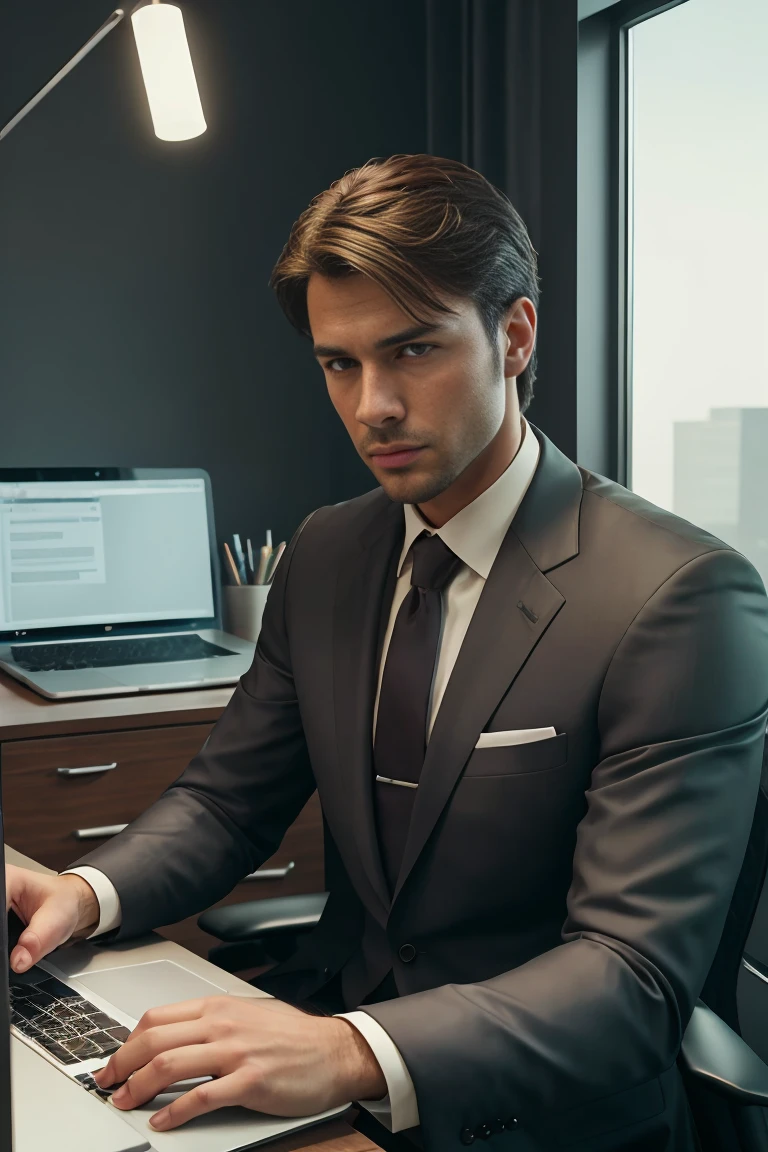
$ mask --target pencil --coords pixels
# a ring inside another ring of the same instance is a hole
[[[258,585],[263,584],[268,561],[271,554],[272,550],[269,546],[265,545],[260,549],[260,560],[256,577],[254,582]]]
[[[265,579],[265,583],[271,583],[277,565],[286,547],[286,541],[282,541],[274,553]]]
[[[229,563],[236,585],[240,586],[242,583],[239,573],[230,549],[228,543],[224,542],[224,547],[227,559]]]

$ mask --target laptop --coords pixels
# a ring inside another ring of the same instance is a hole
[[[167,1133],[155,1133],[148,1123],[151,1115],[198,1081],[175,1084],[150,1103],[126,1113],[109,1104],[110,1093],[97,1087],[92,1075],[120,1045],[147,1008],[199,996],[230,994],[239,985],[244,996],[258,992],[225,973],[221,987],[214,983],[217,971],[211,967],[211,981],[184,965],[185,952],[171,951],[172,958],[155,958],[163,942],[117,951],[113,968],[107,951],[85,943],[57,951],[22,976],[10,972],[8,927],[16,917],[6,918],[4,863],[0,856],[0,1150],[18,1152],[146,1152],[237,1152],[314,1125],[346,1111],[347,1105],[308,1117],[285,1119],[234,1107],[218,1110]],[[2,840],[2,815],[0,811],[0,844]]]
[[[228,685],[237,682],[252,662],[255,644],[220,631],[221,594],[210,478],[200,469],[5,469],[0,469],[0,668],[51,700]]]

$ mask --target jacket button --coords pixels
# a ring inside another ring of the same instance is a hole
[[[505,1124],[503,1120],[498,1117],[490,1122],[489,1126],[493,1134],[499,1134],[505,1130]]]
[[[459,1138],[462,1144],[468,1146],[474,1144],[475,1136],[472,1130],[468,1128],[463,1128],[459,1134]]]
[[[417,956],[416,948],[411,944],[404,944],[399,949],[398,955],[403,963],[409,963]],[[469,1131],[468,1129],[464,1131]]]
[[[516,1130],[519,1126],[519,1120],[514,1116],[507,1119],[504,1123],[504,1125],[507,1130]]]
[[[487,1140],[493,1135],[493,1131],[491,1127],[488,1123],[482,1123],[475,1130],[476,1137]]]

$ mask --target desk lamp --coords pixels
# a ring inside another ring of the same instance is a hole
[[[158,138],[167,141],[178,141],[196,137],[206,130],[206,126],[189,49],[181,10],[173,4],[153,0],[136,6],[130,15],[154,130]],[[125,18],[125,10],[118,8],[80,49],[13,117],[0,131],[0,141],[99,43]]]

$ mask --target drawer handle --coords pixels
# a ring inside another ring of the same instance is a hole
[[[127,826],[127,824],[117,824],[113,825],[99,826],[75,830],[72,834],[76,840],[84,840],[108,837],[116,835],[123,831]]]
[[[117,762],[108,764],[88,766],[69,768],[60,766],[57,770],[57,774],[67,777],[76,776],[106,772],[117,768]]]
[[[243,878],[243,881],[252,881],[282,879],[286,877],[295,867],[295,862],[291,861],[282,868],[262,868],[247,875]]]

